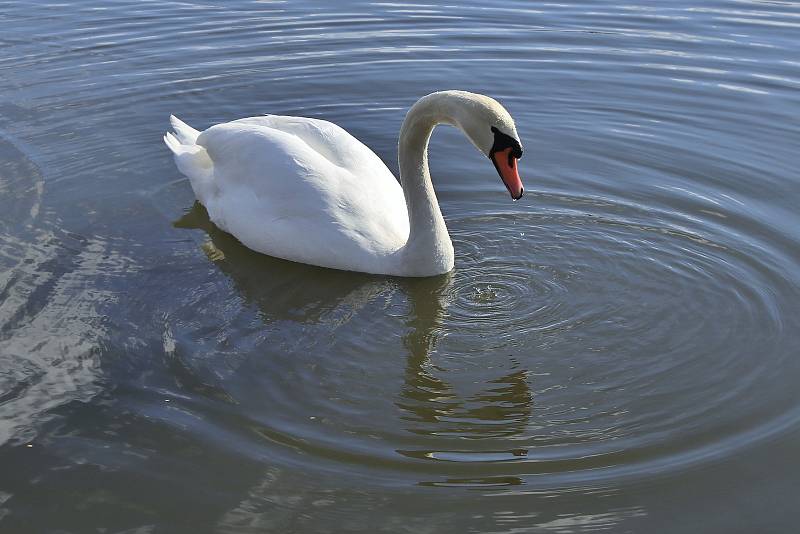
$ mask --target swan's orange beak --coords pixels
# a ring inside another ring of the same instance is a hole
[[[517,200],[523,196],[524,192],[524,188],[518,172],[518,162],[516,157],[512,153],[513,149],[510,147],[503,150],[497,151],[492,154],[491,158],[503,182],[511,195],[512,199]]]

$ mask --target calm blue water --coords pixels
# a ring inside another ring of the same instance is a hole
[[[702,533],[796,532],[800,481],[800,214],[800,3],[771,1],[529,3],[511,0],[452,4],[389,3],[88,1],[74,3],[0,1],[0,532],[31,533],[591,532]],[[527,195],[513,204],[490,164],[455,129],[437,129],[430,150],[433,179],[457,252],[454,273],[430,280],[406,280],[328,271],[253,254],[213,226],[160,140],[172,112],[197,128],[265,112],[333,120],[364,141],[396,172],[397,133],[407,108],[425,93],[453,87],[495,96],[514,115],[526,150],[520,166]]]

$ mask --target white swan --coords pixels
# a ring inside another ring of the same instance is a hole
[[[523,153],[512,117],[498,102],[486,96],[462,91],[442,91],[422,97],[408,112],[401,129],[399,141],[400,183],[370,149],[335,124],[319,119],[271,115],[242,119],[210,127],[201,133],[172,116],[171,122],[176,134],[167,133],[163,139],[174,154],[178,169],[188,177],[197,199],[206,207],[212,222],[255,251],[293,261],[337,269],[400,276],[431,276],[449,272],[453,267],[453,247],[432,186],[427,161],[427,147],[433,128],[442,122],[460,128],[477,148],[491,159],[514,200],[522,196],[523,188],[515,162]]]

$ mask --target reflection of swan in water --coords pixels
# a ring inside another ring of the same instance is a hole
[[[403,342],[408,352],[404,383],[397,404],[405,413],[404,419],[410,424],[408,431],[422,435],[446,435],[476,439],[511,436],[523,433],[531,412],[533,402],[526,369],[518,369],[501,377],[488,380],[480,392],[465,398],[459,396],[430,358],[435,348],[453,289],[453,273],[431,278],[414,279],[390,278],[321,268],[287,261],[255,253],[212,224],[203,205],[195,203],[192,209],[174,225],[181,227],[203,229],[211,240],[204,245],[205,252],[234,282],[246,301],[256,304],[266,321],[289,320],[304,324],[323,322],[332,323],[345,322],[350,314],[343,310],[356,311],[387,291],[398,289],[408,297],[410,311]]]
[[[523,434],[530,417],[533,403],[533,396],[528,383],[527,371],[523,369],[516,370],[504,376],[489,380],[479,393],[462,399],[444,379],[437,376],[442,374],[429,357],[435,349],[441,324],[445,316],[447,296],[451,288],[451,275],[432,279],[409,281],[405,284],[411,307],[411,315],[408,323],[411,328],[403,340],[409,352],[405,376],[405,384],[397,405],[409,414],[404,418],[413,425],[408,430],[417,434],[458,437],[474,439],[493,438]]]
[[[489,378],[474,394],[462,396],[447,379],[447,371],[437,367],[431,356],[436,349],[446,316],[447,307],[453,299],[454,273],[429,278],[405,279],[374,276],[319,268],[277,259],[252,252],[229,235],[216,228],[201,205],[195,204],[191,211],[175,224],[180,227],[203,229],[211,240],[203,246],[210,258],[233,282],[245,301],[255,305],[266,324],[287,320],[300,325],[323,323],[336,327],[347,322],[354,312],[389,292],[398,292],[408,299],[407,329],[402,335],[402,342],[407,351],[403,384],[394,404],[401,410],[398,420],[411,440],[403,439],[404,445],[397,453],[414,461],[436,459],[463,461],[505,460],[525,455],[525,451],[513,447],[507,439],[523,433],[528,424],[533,403],[526,370],[516,368],[503,376]],[[240,513],[267,505],[289,474],[274,469],[246,492],[241,503],[222,519],[223,523],[236,521]],[[420,484],[438,484],[509,485],[521,483],[516,476],[486,476],[481,478],[453,478]],[[184,372],[174,367],[173,372]]]
[[[436,366],[431,356],[435,350],[447,306],[448,296],[452,289],[451,276],[408,282],[405,287],[410,303],[409,330],[403,340],[409,352],[405,372],[404,386],[396,403],[403,412],[407,431],[420,436],[417,445],[396,450],[400,455],[418,460],[444,461],[448,467],[449,476],[433,477],[417,482],[424,486],[459,486],[502,487],[522,484],[522,479],[510,474],[476,475],[460,469],[468,464],[514,460],[526,457],[527,449],[514,447],[510,438],[524,434],[532,415],[533,395],[528,383],[528,370],[519,369],[498,378],[489,379],[474,395],[462,396],[444,377],[446,371]]]

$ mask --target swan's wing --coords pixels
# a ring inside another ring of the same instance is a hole
[[[375,153],[367,147],[343,128],[331,122],[319,119],[301,117],[274,115],[267,115],[234,120],[231,124],[261,126],[280,131],[294,136],[306,143],[309,147],[336,165],[350,170],[358,174],[365,164],[385,166]]]
[[[363,264],[399,248],[408,237],[408,220],[402,190],[392,174],[375,154],[337,126],[326,130],[313,123],[294,123],[295,129],[303,132],[303,137],[291,131],[281,130],[256,121],[246,119],[211,127],[200,135],[197,142],[205,148],[213,163],[213,187],[207,199],[202,199],[215,223],[255,250],[287,259],[342,269],[370,270]]]

